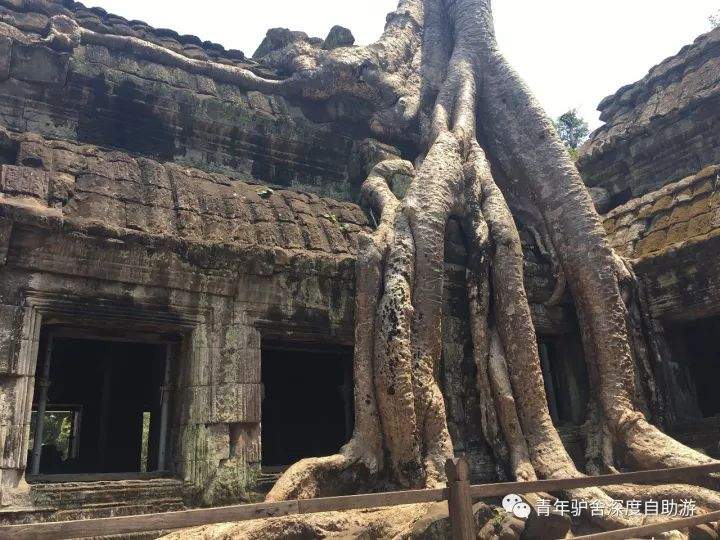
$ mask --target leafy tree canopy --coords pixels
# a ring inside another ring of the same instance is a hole
[[[709,16],[708,19],[713,28],[717,28],[720,27],[720,10],[717,11],[717,12]]]
[[[588,137],[589,131],[588,123],[579,115],[576,109],[571,109],[557,118],[555,122],[556,128],[560,137],[567,147],[572,150],[577,150]]]

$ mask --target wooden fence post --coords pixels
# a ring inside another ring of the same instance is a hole
[[[449,515],[453,540],[472,540],[476,539],[475,523],[470,492],[469,468],[465,457],[447,459],[445,467],[447,478]]]

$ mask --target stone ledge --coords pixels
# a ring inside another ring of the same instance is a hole
[[[668,250],[683,243],[703,240],[707,237],[720,234],[720,164],[707,167],[695,175],[665,186],[659,190],[632,201],[611,211],[602,218],[611,245],[622,254],[631,258],[641,258]]]

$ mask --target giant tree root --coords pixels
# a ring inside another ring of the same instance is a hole
[[[638,339],[628,295],[622,290],[634,277],[608,245],[588,193],[544,113],[496,49],[488,0],[429,1],[424,2],[423,55],[419,121],[426,150],[416,161],[414,179],[401,202],[390,193],[394,169],[402,165],[405,173],[412,172],[405,162],[379,163],[363,187],[364,200],[382,218],[376,233],[361,243],[357,269],[356,402],[359,423],[352,441],[339,456],[304,461],[291,468],[268,496],[272,501],[291,495],[316,496],[344,489],[347,477],[356,478],[359,464],[366,476],[348,487],[393,486],[397,488],[435,487],[444,481],[442,462],[452,454],[443,401],[436,380],[441,350],[442,289],[445,226],[450,218],[460,219],[470,248],[467,285],[470,304],[472,338],[477,369],[483,432],[498,461],[518,480],[582,476],[568,455],[549,414],[532,318],[524,287],[523,256],[518,230],[502,190],[512,193],[513,203],[531,216],[541,216],[533,229],[544,232],[562,270],[558,272],[576,302],[591,381],[593,407],[588,423],[588,473],[615,470],[613,442],[640,468],[680,466],[709,462],[709,458],[678,443],[650,424],[636,404],[635,367],[631,337]],[[572,490],[565,495],[604,506],[609,512],[588,517],[601,528],[638,526],[651,517],[609,511],[613,504],[610,495],[641,499],[651,493],[695,497],[706,510],[720,507],[720,500],[714,492],[690,486],[651,489],[640,486]],[[491,154],[504,182],[499,186],[486,151]]]

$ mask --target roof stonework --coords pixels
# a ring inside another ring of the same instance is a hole
[[[307,251],[342,256],[355,254],[358,232],[369,229],[366,215],[357,205],[295,190],[270,188],[171,163],[164,163],[98,147],[57,140],[49,140],[34,134],[17,135],[4,132],[2,146],[17,151],[16,164],[3,164],[0,179],[0,206],[18,205],[66,220],[101,224],[106,227],[136,231],[142,234],[177,238],[200,244],[225,244]]]
[[[268,77],[275,77],[274,72],[255,61],[246,57],[242,50],[226,49],[223,45],[204,40],[194,35],[182,35],[171,29],[155,28],[142,21],[132,20],[110,13],[99,7],[87,7],[82,3],[71,0],[0,0],[0,20],[25,32],[40,34],[46,29],[50,17],[57,15],[65,15],[71,17],[81,26],[97,33],[136,37],[156,44],[193,59],[208,60],[249,69]]]
[[[633,200],[612,210],[602,218],[610,243],[620,254],[633,259],[640,259],[666,252],[677,246],[688,243],[702,241],[711,236],[720,235],[720,165],[706,167],[694,175]]]
[[[578,166],[587,185],[606,190],[610,199],[621,203],[632,197],[638,197],[690,175],[706,166],[720,162],[720,57],[720,28],[700,36],[691,44],[651,69],[643,79],[619,89],[615,94],[604,99],[599,106],[604,124],[590,135],[588,142],[581,149]]]

